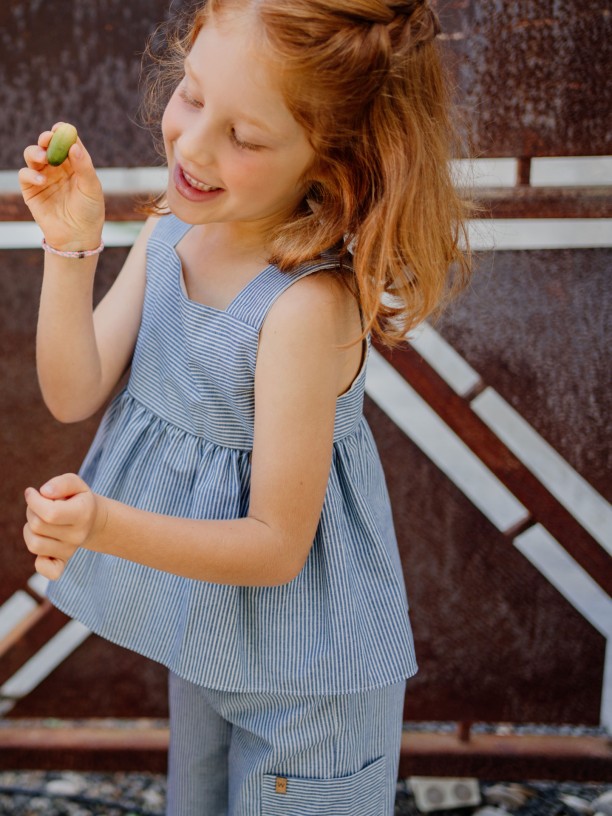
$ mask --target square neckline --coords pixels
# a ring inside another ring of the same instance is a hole
[[[181,235],[176,243],[169,243],[163,242],[172,252],[177,264],[177,276],[175,280],[181,300],[191,308],[198,310],[200,309],[229,317],[234,317],[231,309],[253,284],[271,270],[278,268],[273,264],[269,264],[258,272],[254,277],[249,280],[235,296],[226,307],[222,309],[193,299],[188,295],[184,279],[183,262],[177,250],[177,246],[188,233],[194,225],[190,225],[188,229]],[[335,398],[337,403],[351,396],[361,381],[365,376],[371,348],[371,337],[369,333],[362,341],[362,351],[360,363],[356,374],[348,388]]]
[[[194,225],[190,225],[188,230],[184,232],[176,243],[168,244],[177,262],[177,279],[179,292],[184,302],[195,308],[200,308],[221,314],[232,315],[231,309],[234,305],[243,295],[253,283],[274,268],[274,264],[269,264],[256,273],[237,293],[223,309],[195,299],[189,296],[185,282],[183,261],[178,251],[177,247],[190,231]]]

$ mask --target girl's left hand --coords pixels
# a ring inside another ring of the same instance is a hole
[[[79,547],[87,546],[95,529],[99,514],[99,499],[89,488],[86,483],[75,474],[66,474],[53,478],[38,490],[28,487],[25,492],[27,507],[27,522],[24,528],[24,539],[29,550],[36,555],[35,568],[37,572],[51,580],[57,580],[61,575],[68,561]]]

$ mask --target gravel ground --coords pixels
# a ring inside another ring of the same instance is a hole
[[[167,777],[162,774],[132,773],[84,773],[68,771],[8,771],[0,771],[0,816],[164,816]],[[479,804],[461,808],[440,810],[436,812],[446,816],[570,816],[612,816],[612,784],[593,784],[528,780],[520,783],[488,780],[478,782]],[[500,733],[543,733],[605,735],[603,729],[568,727],[534,726],[515,726],[488,724],[473,727],[473,732]],[[420,814],[410,780],[403,780],[398,783],[395,811],[395,816],[416,816]],[[451,731],[457,729],[454,723],[410,724],[411,730]]]
[[[0,772],[0,815],[5,816],[163,816],[165,803],[165,775],[126,773],[27,772]],[[606,813],[594,802],[603,795],[607,803],[607,814],[612,814],[612,785],[604,785],[529,781],[521,783],[495,782],[479,783],[481,803],[477,806],[438,811],[449,816],[507,816],[586,816],[597,813]],[[416,816],[420,813],[410,788],[409,779],[398,783],[395,816]]]

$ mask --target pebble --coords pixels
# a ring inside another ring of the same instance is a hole
[[[593,810],[601,814],[605,814],[605,816],[612,816],[612,789],[603,793],[592,803]]]
[[[166,776],[161,774],[139,773],[93,773],[26,771],[0,771],[0,816],[164,816],[166,793]],[[519,783],[500,780],[479,781],[483,805],[436,811],[434,816],[612,816],[612,785],[570,782],[526,781]],[[415,799],[407,780],[399,780],[397,788],[395,816],[422,816],[416,805]],[[502,792],[509,790],[516,794],[520,790],[528,793],[521,806],[500,806]],[[492,790],[499,792],[500,799],[495,803],[489,798]]]
[[[580,814],[584,814],[586,815],[593,814],[593,805],[585,799],[577,796],[566,794],[564,794],[559,797],[561,802],[568,806],[572,810]]]
[[[147,807],[154,810],[163,807],[164,802],[164,798],[159,790],[152,788],[143,791],[142,796],[144,802]]]
[[[520,784],[499,784],[485,788],[483,796],[486,802],[501,806],[509,810],[513,810],[522,806],[532,794],[532,792]]]
[[[61,777],[62,778],[50,780],[45,786],[46,792],[51,795],[64,796],[73,796],[78,794],[82,791],[86,784],[85,780],[81,780],[73,778]]]

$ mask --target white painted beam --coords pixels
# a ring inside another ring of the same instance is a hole
[[[446,425],[429,405],[379,353],[372,349],[368,367],[366,386],[367,393],[398,426],[451,480],[486,517],[500,530],[505,532],[528,518],[528,511],[452,430]]]

